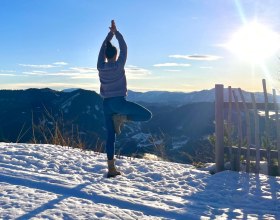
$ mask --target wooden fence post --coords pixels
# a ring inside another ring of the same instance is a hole
[[[230,85],[228,88],[228,100],[229,104],[228,111],[228,117],[227,130],[228,134],[229,152],[230,164],[231,170],[234,170],[234,160],[232,149],[232,90]]]
[[[238,130],[238,146],[237,155],[235,155],[235,166],[237,171],[240,171],[240,163],[241,149],[243,142],[242,124],[242,122],[241,114],[240,110],[237,96],[234,90],[233,91],[233,95],[237,112],[238,120],[237,126]]]
[[[256,153],[256,168],[255,172],[258,173],[259,173],[260,169],[260,138],[259,117],[257,108],[256,103],[255,96],[252,92],[251,94],[251,97],[253,105],[254,111],[255,130],[255,137]]]
[[[223,96],[224,86],[220,84],[216,84],[215,87],[215,133],[216,137],[215,150],[215,158],[216,168],[216,172],[219,172],[224,170],[224,125],[223,118],[224,98]]]
[[[269,117],[268,102],[268,98],[266,85],[266,81],[264,78],[262,81],[264,94],[265,106],[265,136],[267,144],[268,144],[267,149],[267,161],[268,171],[268,175],[271,175],[271,163],[270,146],[270,132]]]
[[[244,97],[242,92],[240,88],[238,90],[242,101],[245,112],[246,120],[246,131],[247,143],[246,160],[246,172],[250,172],[250,155],[251,139],[251,132],[250,117],[248,108]]]
[[[277,139],[276,146],[277,144],[278,156],[278,175],[280,175],[280,128],[279,117],[278,110],[279,112],[278,104],[276,98],[276,91],[277,90],[273,89],[273,98],[275,111],[275,115],[276,119],[275,118],[276,123],[276,127]]]

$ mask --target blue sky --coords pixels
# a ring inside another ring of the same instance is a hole
[[[77,0],[0,0],[0,89],[9,89],[42,88],[47,87],[60,90],[75,87],[99,91],[99,83],[96,63],[100,46],[108,32],[111,19],[115,19],[118,30],[123,34],[128,46],[128,56],[126,68],[129,89],[140,91],[157,90],[180,91],[186,92],[213,88],[217,82],[252,91],[261,90],[261,78],[267,78],[269,87],[280,88],[279,81],[280,59],[279,45],[274,43],[276,49],[264,59],[254,62],[241,58],[243,51],[239,48],[235,54],[227,46],[229,41],[244,25],[256,21],[278,36],[280,32],[280,20],[279,16],[280,4],[279,0],[245,0],[143,0],[139,1],[125,0],[115,1]],[[265,43],[272,40],[266,40],[261,50],[268,47]],[[238,42],[234,47],[242,45]]]

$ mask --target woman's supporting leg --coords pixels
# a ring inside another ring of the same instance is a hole
[[[115,132],[113,119],[111,114],[105,114],[105,120],[107,131],[107,135],[106,148],[107,156],[108,160],[112,160],[114,159],[115,149]]]

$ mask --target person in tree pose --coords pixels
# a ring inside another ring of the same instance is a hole
[[[121,33],[117,29],[114,20],[112,20],[110,30],[102,44],[99,54],[97,64],[97,68],[99,72],[100,86],[100,93],[103,98],[103,109],[107,131],[106,150],[108,162],[108,171],[107,178],[114,177],[122,173],[116,169],[114,156],[115,152],[115,144],[116,134],[121,134],[121,129],[123,124],[129,121],[147,121],[151,119],[152,115],[149,110],[138,104],[126,100],[127,92],[127,82],[124,68],[127,57],[127,45]],[[110,43],[114,35],[118,41],[120,50],[118,58],[117,55],[117,48]]]

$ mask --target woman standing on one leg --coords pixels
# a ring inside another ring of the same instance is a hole
[[[116,170],[114,157],[115,151],[115,142],[116,134],[120,134],[122,124],[128,121],[146,121],[150,120],[152,116],[151,112],[142,106],[126,100],[127,92],[127,85],[124,66],[127,58],[127,46],[120,32],[116,28],[114,21],[112,19],[110,30],[101,47],[98,58],[97,67],[99,74],[100,84],[101,82],[100,93],[103,98],[103,105],[107,134],[106,148],[108,163],[108,177],[114,177],[121,174],[120,172]],[[110,42],[114,35],[118,41],[120,50],[119,55],[117,59],[117,49]]]

